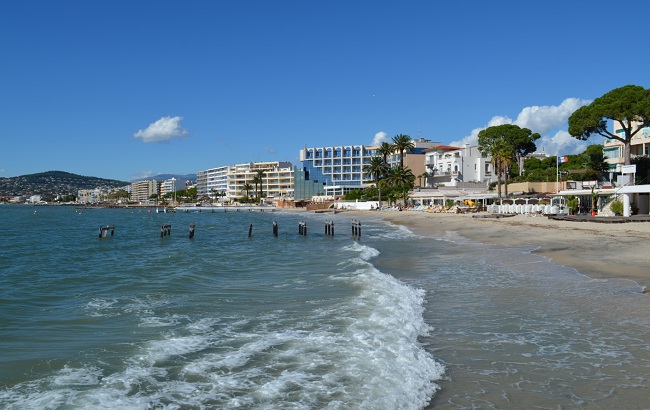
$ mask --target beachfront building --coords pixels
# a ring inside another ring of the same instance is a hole
[[[266,198],[285,198],[293,196],[294,180],[294,170],[291,163],[275,161],[271,162],[257,162],[223,166],[197,172],[197,189],[199,196],[207,196],[215,199],[220,196],[226,201],[235,201],[243,196],[244,186],[248,183],[255,191],[255,184],[254,180],[259,171],[263,171],[261,189],[258,183],[258,189],[262,191],[262,196]],[[256,195],[251,190],[250,195]]]
[[[470,146],[466,144],[464,147],[460,147],[441,145],[424,150],[425,156],[425,165],[431,176],[427,179],[429,185],[438,185],[456,187],[466,187],[470,186],[483,187],[487,187],[488,184],[497,180],[497,176],[493,171],[490,157],[482,154],[476,146]]]
[[[300,158],[305,180],[323,185],[324,196],[332,197],[341,196],[348,192],[370,186],[375,183],[372,176],[363,172],[364,165],[369,164],[371,159],[376,153],[377,147],[360,145],[347,145],[343,146],[329,146],[306,148],[300,151]]]
[[[609,166],[611,172],[620,172],[620,166],[624,164],[624,147],[623,143],[617,140],[613,140],[607,139],[604,145],[603,151],[605,158],[605,160]],[[631,139],[630,150],[631,158],[639,156],[650,156],[650,127],[644,127]],[[618,122],[614,122],[613,132],[616,134],[623,134],[624,131]]]
[[[149,203],[150,198],[155,195],[160,196],[160,182],[155,180],[145,180],[141,181],[133,182],[131,185],[130,200],[141,203]]]
[[[76,202],[84,204],[96,204],[101,202],[102,198],[106,198],[107,192],[104,190],[103,192],[99,187],[94,189],[78,190],[77,195]]]
[[[160,195],[163,196],[168,193],[172,193],[181,190],[185,188],[185,180],[180,179],[176,178],[171,178],[161,182],[160,189]]]
[[[410,151],[404,153],[404,158],[403,162],[404,166],[409,168],[416,177],[424,174],[425,173],[429,174],[429,170],[427,168],[425,163],[426,159],[426,150],[443,145],[439,142],[435,142],[422,138],[415,140],[413,140],[414,148]],[[392,167],[400,165],[400,153],[396,151],[393,154],[387,157],[387,162]]]

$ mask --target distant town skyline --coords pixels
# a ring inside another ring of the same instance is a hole
[[[257,161],[286,161],[298,164],[299,151],[306,146],[371,145],[401,133],[450,145],[475,144],[478,132],[490,125],[514,123],[542,134],[537,147],[550,155],[567,155],[583,151],[587,145],[605,143],[601,137],[582,142],[568,135],[566,121],[574,110],[614,88],[633,83],[648,88],[648,56],[641,52],[620,56],[621,44],[632,44],[646,37],[644,24],[628,21],[623,29],[604,29],[608,9],[633,10],[635,15],[646,15],[650,5],[640,1],[519,2],[513,1],[487,2],[320,2],[221,2],[121,1],[105,2],[29,0],[4,4],[0,16],[0,44],[5,54],[0,69],[3,154],[0,158],[0,178],[57,170],[95,177],[128,181],[164,174],[190,174],[220,166]]]

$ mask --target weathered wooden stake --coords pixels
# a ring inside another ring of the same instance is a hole
[[[253,228],[253,224],[251,223],[249,227],[248,237],[251,237]]]
[[[171,224],[165,224],[161,225],[161,230],[160,234],[161,238],[166,236],[171,235]]]
[[[328,236],[334,236],[334,221],[327,221],[325,227],[325,234]]]
[[[99,229],[99,238],[103,238],[102,237],[106,238],[109,230],[111,231],[111,236],[114,236],[114,225],[108,226],[108,225],[105,227],[100,226]]]
[[[273,233],[275,237],[278,237],[278,225],[276,221],[274,221],[273,224]]]
[[[195,223],[191,223],[189,229],[189,237],[191,240],[194,236],[195,232]]]
[[[353,238],[360,238],[361,236],[361,222],[358,220],[352,220],[352,234]]]

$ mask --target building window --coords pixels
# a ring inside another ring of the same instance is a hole
[[[608,147],[610,148],[605,148],[604,147],[603,152],[605,159],[615,159],[620,158],[620,147]]]

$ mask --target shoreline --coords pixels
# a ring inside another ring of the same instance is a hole
[[[405,226],[418,235],[434,237],[439,236],[441,232],[454,232],[474,242],[497,245],[514,246],[528,245],[537,248],[533,252],[549,258],[556,264],[574,268],[582,274],[594,279],[626,279],[634,281],[644,288],[643,293],[650,293],[650,272],[647,245],[650,238],[650,222],[615,224],[587,223],[518,215],[507,218],[472,218],[471,214],[428,213],[417,211],[383,211],[379,212],[345,211],[357,217],[368,216],[378,217],[392,223]]]

